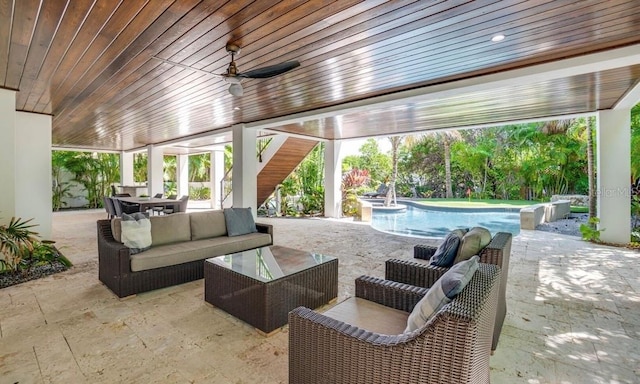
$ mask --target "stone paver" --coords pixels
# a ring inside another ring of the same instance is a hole
[[[149,383],[287,383],[288,328],[266,339],[245,323],[203,302],[203,280],[138,295],[121,301],[97,280],[96,220],[105,216],[102,211],[54,213],[54,239],[61,250],[75,265],[70,271],[0,290],[0,382],[15,383]],[[640,253],[626,249],[589,244],[574,237],[535,231],[523,231],[513,242],[508,291],[508,311],[499,346],[491,361],[493,383],[640,383]],[[396,236],[377,232],[366,225],[345,220],[309,219],[259,219],[274,225],[275,244],[325,253],[339,257],[339,302],[354,294],[353,280],[361,274],[384,276],[384,260],[392,257],[411,258],[413,245],[439,241]]]

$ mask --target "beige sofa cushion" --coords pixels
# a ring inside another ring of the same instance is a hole
[[[392,308],[367,300],[355,297],[350,297],[322,314],[326,316],[369,331],[382,334],[393,335],[401,334],[404,332],[409,314],[406,312]]]
[[[488,229],[481,227],[474,227],[463,236],[458,249],[454,262],[456,264],[462,261],[470,259],[472,256],[476,255],[490,243],[491,239],[491,234]]]
[[[196,212],[190,213],[191,236],[191,240],[198,240],[228,235],[225,223],[225,217],[222,210],[211,210],[213,211]]]
[[[211,257],[234,253],[271,244],[272,240],[270,234],[258,233],[253,233],[245,235],[233,237],[224,236],[200,240],[190,241],[186,241],[174,244],[170,244],[154,247],[144,252],[137,254],[131,256],[131,269],[133,272],[169,266],[198,260],[202,260]]]
[[[161,245],[182,242],[187,242],[191,240],[190,221],[189,215],[186,213],[174,213],[174,214],[159,216],[154,216],[150,217],[151,224],[152,248]]]

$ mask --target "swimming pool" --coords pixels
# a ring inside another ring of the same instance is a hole
[[[494,235],[498,232],[509,232],[516,236],[520,230],[520,224],[519,209],[508,210],[500,209],[468,209],[421,207],[417,207],[408,202],[398,202],[407,205],[406,211],[397,213],[388,213],[374,209],[371,226],[377,230],[404,235],[423,237],[443,237],[454,228],[468,228],[479,226],[487,228]]]

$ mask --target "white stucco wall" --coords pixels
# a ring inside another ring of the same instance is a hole
[[[60,209],[69,208],[77,208],[84,207],[88,206],[89,202],[87,198],[87,193],[85,188],[80,184],[74,181],[74,174],[64,169],[61,170],[60,178],[61,182],[65,182],[69,184],[69,192],[72,197],[63,197],[62,200],[63,204]]]
[[[19,112],[15,112],[15,135],[16,151],[15,155],[16,183],[16,215],[25,219],[34,218],[33,222],[39,226],[33,229],[39,233],[42,239],[51,239],[52,223],[52,188],[51,165],[51,131],[52,117],[47,115]]]
[[[0,222],[7,224],[15,214],[15,91],[0,89],[0,188]]]

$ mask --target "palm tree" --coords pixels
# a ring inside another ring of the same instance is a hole
[[[393,201],[393,205],[396,205],[396,191],[395,186],[397,178],[398,172],[398,154],[399,148],[405,136],[394,136],[389,138],[392,148],[392,172],[391,177],[389,183],[387,194],[385,199],[384,206],[388,207],[391,206],[391,202]]]
[[[34,219],[25,220],[13,217],[8,225],[0,225],[0,253],[3,257],[0,260],[0,271],[7,269],[14,271],[18,269],[23,256],[33,250],[34,243],[38,240],[38,233],[31,230],[37,224],[28,224]]]
[[[548,135],[561,134],[566,134],[569,129],[575,123],[576,119],[566,119],[564,120],[552,120],[544,122],[541,128],[541,132]]]
[[[206,153],[202,153],[204,154],[192,155],[189,156],[189,182],[200,181],[208,181],[209,177],[210,169],[211,165],[210,158],[210,154]]]
[[[593,125],[592,127],[593,117],[586,117],[587,151],[588,174],[589,192],[589,218],[597,217],[596,198],[595,161],[594,156],[593,133]]]
[[[134,162],[134,182],[142,182],[147,181],[147,153],[135,153],[133,158]]]
[[[451,167],[451,145],[454,141],[462,139],[461,133],[457,130],[450,130],[448,131],[443,131],[436,133],[442,139],[443,143],[444,151],[445,173],[445,188],[446,198],[453,198],[452,184]]]

